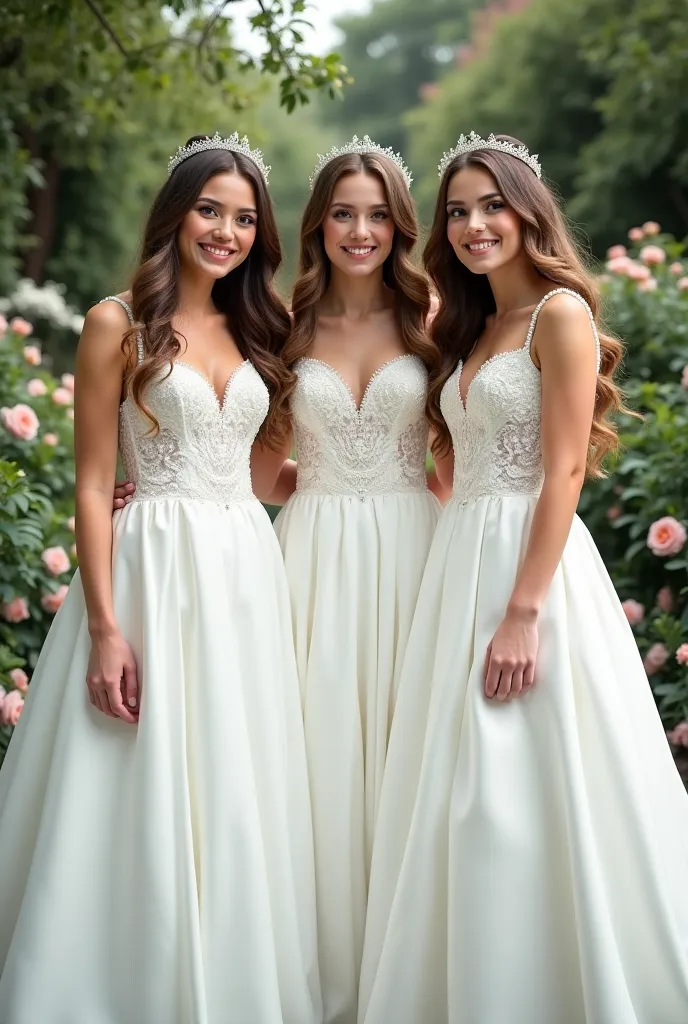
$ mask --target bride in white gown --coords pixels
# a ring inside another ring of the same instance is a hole
[[[8,1024],[321,1024],[311,827],[303,732],[286,582],[280,550],[268,517],[252,493],[249,459],[256,434],[264,444],[278,443],[292,377],[279,358],[290,320],[270,285],[281,255],[261,155],[236,138],[200,139],[180,152],[151,212],[131,300],[106,301],[89,312],[79,346],[76,393],[77,514],[80,567],[45,644],[0,779],[0,1021]],[[119,446],[137,497],[112,521],[110,508],[119,425]]]
[[[536,159],[507,137],[468,137],[446,156],[426,262],[441,299],[432,332],[444,357],[444,367],[431,384],[429,406],[440,470],[453,466],[454,496],[444,509],[430,552],[401,676],[376,831],[358,1020],[371,1024],[681,1024],[688,1022],[688,799],[673,763],[633,636],[594,544],[575,510],[586,467],[592,474],[617,440],[605,414],[620,403],[612,378],[621,346],[597,332],[595,288],[582,267]]]
[[[293,295],[294,330],[284,354],[299,376],[290,404],[298,469],[287,465],[272,500],[281,502],[295,489],[275,523],[285,559],[302,696],[314,826],[320,963],[326,1024],[355,1024],[371,851],[397,680],[425,563],[441,506],[428,487],[425,463],[429,436],[425,410],[429,366],[435,363],[435,351],[424,330],[430,302],[427,280],[409,261],[418,230],[405,169],[398,159],[363,140],[322,159],[302,221],[300,274]]]

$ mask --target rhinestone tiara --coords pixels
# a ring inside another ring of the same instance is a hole
[[[444,153],[438,166],[439,176],[442,177],[450,163],[457,157],[464,154],[480,150],[492,150],[508,154],[520,160],[528,166],[540,180],[542,173],[537,154],[530,154],[526,146],[520,145],[497,139],[492,132],[486,140],[472,130],[467,136],[462,134],[459,138],[456,146],[448,152]]]
[[[195,141],[185,146],[180,146],[177,151],[170,159],[168,163],[168,176],[184,161],[200,152],[216,150],[225,150],[240,154],[251,160],[260,172],[267,184],[271,167],[265,164],[262,152],[257,149],[252,149],[247,136],[240,137],[236,131],[228,137],[223,139],[217,131],[213,136]]]
[[[309,178],[310,189],[312,190],[316,180],[324,167],[337,157],[351,153],[361,154],[376,153],[388,158],[398,166],[409,189],[413,179],[411,173],[400,155],[394,152],[391,147],[383,147],[375,143],[366,133],[361,140],[355,134],[351,141],[342,147],[333,147],[327,154],[319,154],[315,167]]]

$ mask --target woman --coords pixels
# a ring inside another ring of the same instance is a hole
[[[284,355],[299,377],[290,404],[298,469],[286,466],[270,501],[287,502],[275,524],[286,564],[302,698],[314,826],[319,950],[326,1024],[355,1024],[371,851],[397,680],[426,558],[441,506],[429,489],[425,466],[429,432],[425,412],[428,370],[435,362],[435,349],[424,331],[430,303],[427,279],[410,261],[419,230],[409,192],[410,176],[398,157],[364,139],[320,158],[302,221],[300,273],[293,294],[293,331]]]
[[[105,301],[89,312],[78,349],[75,429],[79,570],[41,653],[30,696],[0,777],[0,870],[7,883],[0,892],[0,1019],[7,1024],[69,1023],[224,1024],[228,1019],[256,1024],[318,1024],[322,1020],[316,953],[311,826],[299,696],[282,559],[268,517],[252,494],[249,459],[256,434],[264,446],[279,445],[284,434],[286,404],[294,381],[279,357],[289,331],[289,317],[271,287],[281,254],[261,154],[236,136],[191,139],[170,162],[170,176],[152,206],[130,300]],[[138,484],[136,497],[112,524],[111,507],[119,426],[119,445],[129,477]]]
[[[454,496],[443,512],[430,553],[404,662],[382,793],[372,871],[359,1020],[370,1024],[680,1024],[688,1019],[688,801],[671,758],[633,636],[593,542],[575,512],[581,485],[618,441],[606,413],[621,406],[612,375],[621,353],[620,344],[597,331],[597,294],[579,259],[536,158],[514,139],[470,135],[445,157],[433,227],[425,256],[441,302],[432,332],[444,359],[431,384],[428,407],[441,474],[453,470]]]

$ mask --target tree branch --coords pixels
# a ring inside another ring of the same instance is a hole
[[[125,59],[129,57],[129,53],[125,48],[114,30],[105,16],[100,10],[93,0],[83,0],[102,26],[105,32]]]

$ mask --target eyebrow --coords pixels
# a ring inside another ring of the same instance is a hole
[[[357,207],[353,204],[349,204],[344,202],[336,201],[332,201],[330,208],[335,206],[351,210],[355,209]],[[368,209],[389,209],[389,203],[382,203],[380,204],[372,204]]]
[[[483,202],[497,197],[501,197],[501,192],[493,192],[482,196],[479,198],[478,202]],[[457,199],[447,199],[447,206],[458,205],[465,205],[464,201]]]
[[[224,208],[224,204],[218,200],[205,196],[198,197],[197,203],[202,203],[216,207],[221,209]],[[253,207],[248,207],[244,208],[240,208],[238,212],[241,213],[248,213],[257,214],[257,210]]]

